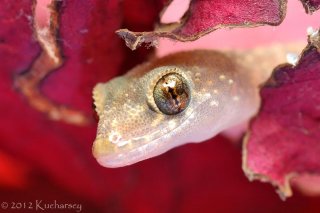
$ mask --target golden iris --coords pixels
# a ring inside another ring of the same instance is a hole
[[[175,73],[170,73],[161,77],[156,84],[153,93],[154,100],[159,110],[163,113],[169,115],[173,115],[177,114],[181,112],[187,108],[190,101],[190,89],[184,77],[179,74]]]

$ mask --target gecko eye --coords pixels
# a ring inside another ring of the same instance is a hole
[[[161,78],[157,82],[153,91],[153,97],[156,104],[159,110],[163,113],[169,115],[173,115],[177,114],[181,112],[187,108],[190,101],[190,90],[188,85],[184,77],[179,74],[175,73],[170,73],[165,75]]]

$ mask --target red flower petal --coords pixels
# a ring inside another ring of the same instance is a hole
[[[150,43],[152,46],[158,37],[166,37],[182,41],[188,41],[195,40],[208,33],[220,28],[231,27],[250,27],[268,24],[269,25],[279,25],[282,21],[284,19],[286,7],[286,0],[280,0],[263,1],[257,0],[243,0],[239,1],[227,0],[209,0],[205,1],[196,0],[191,1],[189,9],[181,19],[180,23],[170,24],[165,24],[161,25],[152,32],[132,32],[126,29],[122,29],[116,32],[126,41],[127,46],[133,50],[143,43]]]
[[[107,172],[100,167],[92,156],[91,147],[96,131],[96,125],[92,115],[92,88],[98,81],[105,81],[121,73],[144,60],[153,50],[143,50],[133,53],[127,48],[114,32],[122,26],[137,27],[142,30],[151,30],[159,12],[163,8],[160,0],[157,7],[152,6],[147,13],[141,14],[141,5],[150,5],[149,0],[135,1],[134,6],[128,1],[80,0],[54,1],[57,6],[52,8],[61,12],[57,19],[59,24],[58,38],[50,41],[54,51],[58,47],[63,57],[63,62],[59,68],[47,52],[41,50],[34,36],[33,27],[32,0],[23,0],[14,3],[8,0],[0,6],[0,42],[1,71],[0,75],[2,82],[0,88],[2,103],[0,107],[1,111],[0,134],[0,148],[32,168],[36,168],[39,173],[49,177],[67,190],[96,202],[102,202],[112,192],[117,189],[117,182],[124,178],[116,178],[111,186],[103,187],[104,182],[112,175],[103,176]],[[54,121],[45,114],[38,111],[50,112],[49,115],[57,116],[58,110],[63,109],[67,106],[70,114],[73,110],[84,114],[90,122],[82,126],[67,124],[63,122]],[[52,27],[55,27],[56,13],[54,10]],[[118,177],[120,173],[115,172],[112,178]],[[133,21],[136,13],[138,20]],[[54,105],[61,106],[54,109]],[[14,87],[19,85],[19,90]],[[148,17],[141,20],[140,17]],[[129,21],[131,25],[125,25]],[[126,11],[130,7],[130,12]],[[42,82],[41,78],[46,78]]]
[[[314,33],[310,38],[310,44],[304,51],[299,62],[296,66],[286,65],[280,67],[275,70],[271,78],[261,90],[262,104],[260,111],[256,117],[252,120],[250,130],[244,145],[244,169],[250,179],[256,179],[268,180],[278,187],[282,196],[290,196],[292,192],[289,185],[289,179],[296,175],[305,173],[315,175],[320,175],[320,100],[320,64],[319,41],[319,35]]]
[[[0,143],[1,147],[0,156],[1,160],[0,169],[1,176],[0,180],[1,184],[5,183],[18,187],[25,185],[26,179],[22,175],[26,174],[28,170],[24,165],[18,163],[8,155],[2,152],[3,144],[12,142],[8,136],[9,134],[16,135],[20,130],[19,128],[15,129],[16,125],[14,124],[21,118],[19,117],[13,118],[12,115],[19,112],[16,99],[20,98],[18,94],[13,95],[15,89],[12,80],[17,74],[26,71],[30,66],[40,52],[40,47],[33,37],[33,23],[32,16],[33,0],[23,0],[13,3],[9,0],[5,0],[0,5],[0,47],[1,69],[0,76],[1,81],[0,88],[1,99],[0,110],[1,117],[0,128]],[[23,116],[23,111],[19,113]]]
[[[92,114],[92,88],[98,82],[104,82],[126,71],[134,65],[141,63],[147,55],[153,52],[153,50],[142,50],[138,53],[134,53],[126,48],[119,38],[116,36],[115,31],[129,22],[131,27],[141,29],[152,29],[153,23],[158,19],[157,15],[163,4],[158,3],[158,7],[150,7],[149,12],[140,15],[136,17],[134,15],[140,12],[140,8],[144,5],[146,1],[136,1],[134,5],[127,1],[122,2],[117,0],[109,1],[90,0],[90,1],[72,1],[65,1],[57,6],[60,14],[59,19],[59,38],[61,51],[65,59],[63,65],[52,73],[45,81],[42,88],[44,94],[52,100],[58,103],[62,103],[76,109],[80,109],[88,114]],[[140,17],[149,17],[143,19]]]
[[[320,8],[320,0],[300,0],[302,3],[306,11],[306,12],[311,14]]]
[[[35,40],[33,36],[32,3],[34,2],[31,0],[22,0],[17,2],[13,4],[11,0],[4,0],[0,5],[0,26],[0,47],[1,69],[1,79],[11,77],[15,74],[20,73],[26,70],[31,64],[40,51],[40,48],[38,44]],[[0,88],[6,87],[2,84]],[[3,93],[2,97],[6,93]]]

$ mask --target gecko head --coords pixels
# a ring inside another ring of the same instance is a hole
[[[256,90],[251,90],[247,80],[235,76],[239,69],[236,63],[224,54],[213,51],[200,50],[189,52],[182,52],[166,56],[137,66],[123,76],[115,78],[105,84],[97,84],[93,91],[93,97],[99,119],[97,134],[93,147],[93,153],[98,162],[105,167],[119,167],[129,165],[161,154],[177,146],[190,142],[200,142],[210,138],[225,129],[247,117],[251,107],[251,98],[238,98],[242,97],[253,97]],[[239,109],[242,113],[237,113]]]
[[[119,167],[129,165],[137,162],[163,153],[175,147],[184,143],[197,140],[197,138],[192,138],[197,132],[196,126],[201,119],[196,114],[196,110],[203,102],[209,98],[207,94],[198,93],[199,88],[192,80],[194,73],[189,71],[185,71],[176,67],[166,66],[152,69],[148,72],[142,72],[138,70],[133,70],[124,76],[116,78],[104,84],[97,84],[93,91],[93,95],[97,113],[99,116],[99,121],[96,139],[93,146],[93,153],[98,162],[105,167]]]

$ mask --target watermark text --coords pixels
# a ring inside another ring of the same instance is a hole
[[[82,211],[82,204],[78,203],[71,203],[54,200],[50,201],[38,200],[33,200],[35,201],[22,202],[16,201],[18,202],[10,201],[0,201],[0,210],[31,210],[36,211],[43,212],[47,210],[56,210],[57,212],[60,210],[70,210],[70,212],[76,212],[78,213]]]

